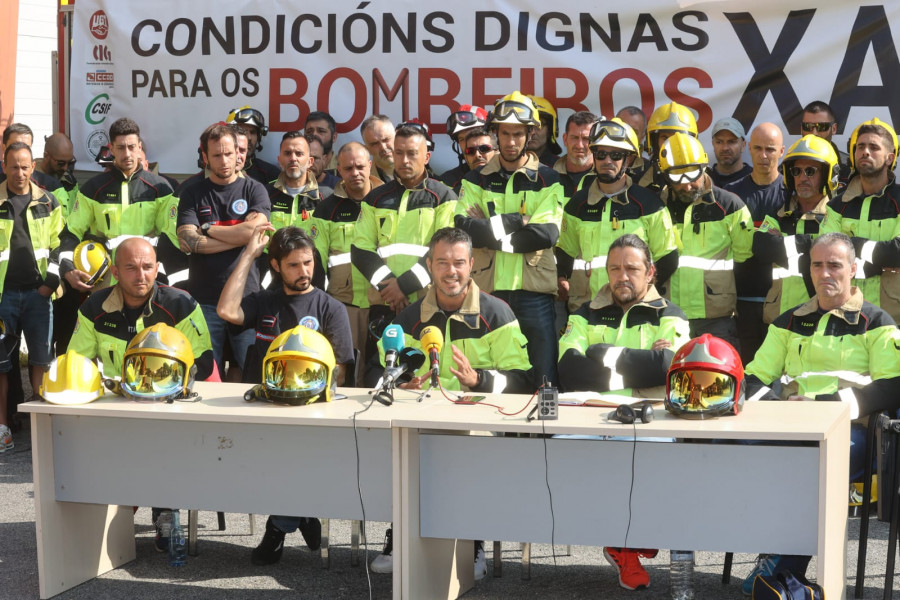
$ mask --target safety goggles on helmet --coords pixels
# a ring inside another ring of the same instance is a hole
[[[413,119],[409,121],[403,122],[397,125],[396,130],[403,128],[411,129],[422,135],[425,139],[428,152],[434,151],[435,145],[431,137],[429,128],[425,123],[417,119]]]
[[[70,350],[65,354],[57,357],[43,374],[39,394],[44,400],[52,404],[69,405],[85,404],[93,401],[103,395],[103,388],[100,373],[95,363],[82,355]]]
[[[665,173],[669,181],[674,184],[692,183],[701,178],[704,173],[704,169],[699,166],[692,166],[695,168],[689,168],[680,172],[678,169],[672,170]]]
[[[682,345],[675,354],[667,374],[665,407],[671,413],[677,416],[700,419],[727,414],[737,414],[741,411],[744,400],[744,372],[740,357],[735,349],[724,341],[707,333]]]
[[[182,332],[161,322],[137,333],[129,344],[124,357],[119,392],[129,399],[138,400],[171,402],[177,399],[190,399],[194,396],[191,392],[196,372],[191,345]]]
[[[480,107],[476,107],[469,105],[461,105],[458,111],[451,113],[447,121],[447,134],[453,139],[460,133],[467,130],[485,126],[488,115],[487,111]]]
[[[265,119],[260,111],[252,108],[248,105],[232,110],[226,119],[226,124],[236,123],[254,126],[258,128],[260,137],[266,136],[268,129],[265,123]]]
[[[504,101],[497,104],[494,108],[492,120],[496,122],[507,122],[510,117],[514,118],[520,123],[524,125],[534,125],[534,114],[535,110],[534,106],[530,106],[523,103],[512,101]]]

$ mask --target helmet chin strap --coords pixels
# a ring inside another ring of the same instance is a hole
[[[614,183],[620,180],[624,175],[626,171],[625,165],[623,160],[623,165],[619,170],[616,175],[612,176],[605,174],[598,174],[596,179],[600,182],[608,184]]]

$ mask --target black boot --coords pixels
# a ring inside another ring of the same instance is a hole
[[[260,566],[269,565],[279,562],[283,552],[285,533],[276,528],[270,516],[266,523],[266,531],[259,545],[252,551],[251,558],[252,564]]]
[[[321,545],[321,522],[316,518],[302,517],[298,527],[309,549],[313,551],[318,550]]]

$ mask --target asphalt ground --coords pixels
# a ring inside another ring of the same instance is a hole
[[[149,508],[140,508],[135,517],[137,560],[57,596],[61,600],[127,599],[132,600],[179,598],[204,599],[364,599],[371,598],[391,598],[391,576],[366,573],[364,566],[351,567],[349,521],[331,520],[331,569],[323,568],[319,553],[308,551],[299,533],[288,535],[282,560],[276,565],[261,567],[251,565],[250,553],[262,537],[266,516],[256,516],[256,534],[250,535],[248,514],[227,514],[225,531],[218,531],[215,512],[199,513],[199,556],[189,557],[186,567],[169,568],[165,554],[156,552]],[[492,550],[488,542],[488,576],[462,597],[469,599],[506,599],[549,598],[668,599],[668,552],[662,550],[655,559],[643,561],[651,577],[650,589],[632,592],[620,588],[613,569],[602,556],[602,548],[575,546],[568,557],[564,546],[532,545],[531,580],[522,580],[521,549],[517,542],[502,543],[502,578],[493,577]],[[0,600],[39,598],[30,431],[26,428],[14,436],[15,448],[0,455]],[[756,556],[736,553],[730,586],[721,583],[724,554],[703,552],[696,554],[695,589],[696,599],[743,599],[739,583],[751,570]],[[888,525],[871,519],[864,598],[882,598],[885,573]],[[850,516],[847,571],[847,598],[853,598],[860,518]],[[369,523],[368,561],[374,559],[381,549],[386,523]],[[727,518],[727,514],[718,513],[714,518]],[[900,588],[899,575],[893,589]],[[808,573],[815,574],[813,562]]]

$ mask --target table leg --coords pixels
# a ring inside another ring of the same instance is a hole
[[[40,598],[49,598],[135,559],[135,549],[133,507],[61,502],[56,500],[53,446],[54,434],[51,416],[46,414],[32,414],[32,454]]]
[[[847,531],[847,491],[849,487],[849,463],[850,427],[849,421],[843,421],[829,437],[820,445],[819,466],[819,524],[817,568],[817,583],[822,586],[829,599],[846,599],[846,553]]]

